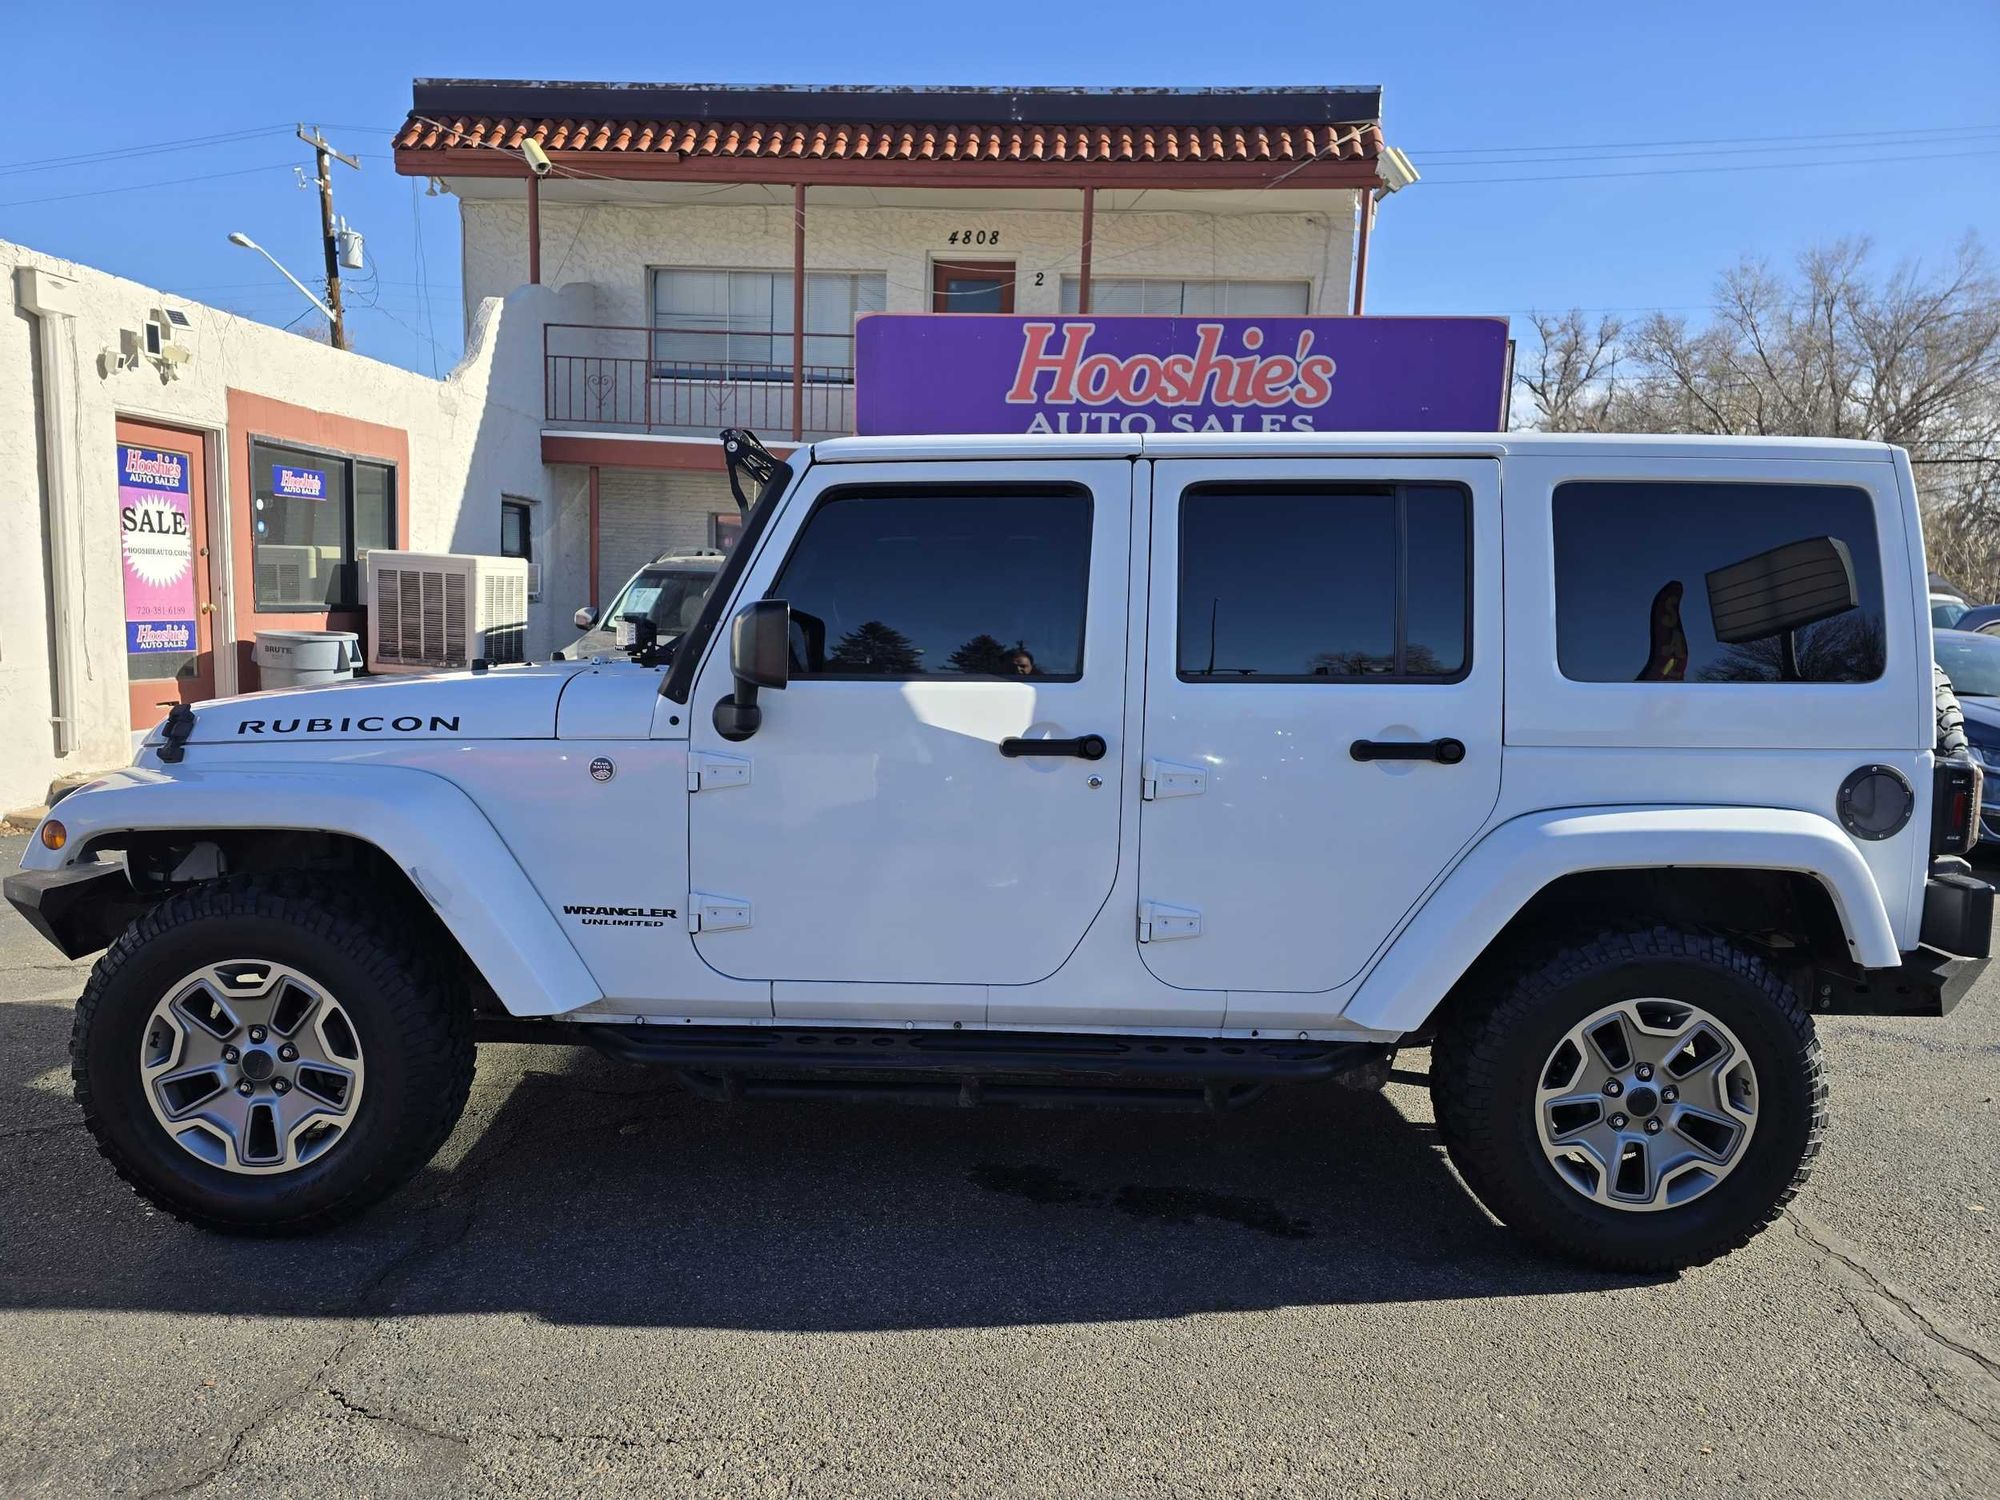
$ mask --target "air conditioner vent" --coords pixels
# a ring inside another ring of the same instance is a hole
[[[457,554],[422,554],[374,549],[367,556],[368,659],[375,670],[434,670],[462,668],[478,657],[497,663],[525,659],[529,566],[525,560]]]

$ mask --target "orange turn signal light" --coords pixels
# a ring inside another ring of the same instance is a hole
[[[51,850],[61,850],[67,842],[67,833],[63,823],[53,819],[47,819],[42,824],[40,830],[40,840],[45,847]]]

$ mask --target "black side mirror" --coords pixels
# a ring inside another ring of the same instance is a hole
[[[761,725],[762,712],[756,701],[760,689],[784,690],[790,677],[791,612],[787,601],[766,599],[749,604],[732,620],[729,656],[735,691],[717,702],[712,719],[720,736],[736,742],[753,736]]]

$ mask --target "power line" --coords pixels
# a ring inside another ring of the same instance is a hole
[[[1479,147],[1406,149],[1429,158],[1449,155],[1519,153],[1559,150],[1632,150],[1664,147],[1738,145],[1802,141],[1881,140],[1905,137],[1921,137],[2000,129],[2000,122],[1942,126],[1910,127],[1841,132],[1614,142],[1551,142],[1521,147],[1501,147],[1489,145]]]
[[[1907,156],[1865,158],[1847,157],[1822,161],[1708,165],[1699,167],[1639,169],[1628,171],[1569,173],[1485,178],[1451,178],[1425,177],[1425,184],[1431,187],[1567,181],[1784,170],[1803,170],[1833,167],[1865,167],[1879,165],[1908,165]],[[1926,162],[2000,156],[2000,147],[1989,150],[1933,154],[1926,157]],[[1535,165],[1529,161],[1519,165]]]
[[[0,201],[0,208],[10,208],[74,200],[96,196],[143,191],[164,187],[182,185],[293,167],[292,162],[280,162],[258,166],[170,179],[152,181],[24,200]]]
[[[1495,157],[1491,159],[1436,162],[1427,157],[1427,164],[1435,168],[1484,167],[1532,167],[1573,162],[1607,161],[1612,162],[1658,160],[1712,155],[1711,149],[1705,147],[1654,151],[1594,152],[1560,156],[1518,157]],[[1923,142],[1896,142],[1873,140],[1868,144],[1878,147],[1898,146],[1908,149],[1938,145],[1974,144],[2000,136],[2000,128],[1964,132],[1960,135]],[[1837,143],[1829,140],[1793,145],[1775,145],[1752,148],[1748,154],[1773,155],[1781,153],[1823,151]]]
[[[94,165],[108,161],[233,143],[282,130],[284,126],[261,126],[210,135],[99,150],[67,156],[44,158],[0,166],[0,176]]]

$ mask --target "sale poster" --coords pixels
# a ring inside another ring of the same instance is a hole
[[[194,579],[194,543],[190,457],[182,453],[118,444],[119,506],[128,655],[164,652],[193,652],[196,648],[196,609]]]

